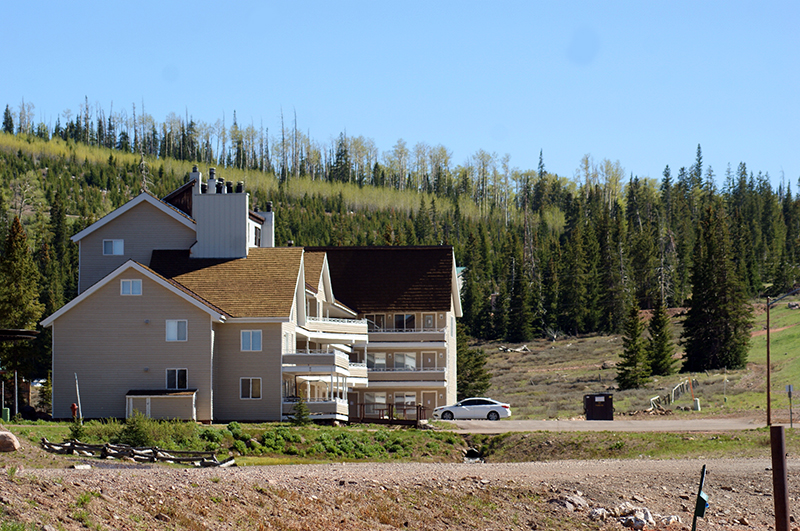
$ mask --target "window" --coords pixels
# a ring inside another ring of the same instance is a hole
[[[261,399],[261,378],[244,377],[240,379],[240,398],[244,400],[250,400]]]
[[[103,240],[103,255],[124,255],[124,240],[120,239],[109,239],[107,240]]]
[[[142,279],[121,279],[121,295],[142,295]]]
[[[255,227],[254,240],[254,247],[261,247],[261,228],[259,227]]]
[[[367,366],[369,369],[380,370],[386,370],[386,353],[377,352],[379,353],[367,352]]]
[[[395,409],[397,414],[406,416],[415,409],[416,403],[416,393],[410,392],[412,393],[395,392]]]
[[[395,369],[406,370],[416,370],[416,353],[394,353],[394,365]]]
[[[368,331],[377,331],[385,329],[385,315],[381,314],[367,314],[363,317],[368,321]]]
[[[416,325],[415,324],[415,314],[395,314],[395,324],[394,328],[398,330],[414,330]]]
[[[241,351],[262,351],[262,330],[241,330]]]
[[[166,341],[187,341],[187,332],[188,324],[187,320],[166,320]]]
[[[182,368],[177,369],[166,369],[166,389],[188,389],[188,369]]]

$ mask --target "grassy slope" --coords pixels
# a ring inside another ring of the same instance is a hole
[[[643,389],[620,392],[614,389],[616,370],[608,365],[619,361],[622,348],[621,338],[617,336],[596,336],[563,339],[556,341],[537,340],[527,343],[530,352],[503,352],[499,350],[500,343],[477,344],[489,353],[489,366],[493,376],[489,396],[511,403],[515,418],[572,418],[583,414],[583,396],[588,393],[613,392],[616,415],[648,409],[650,397],[667,394],[674,386],[691,376],[698,384],[692,388],[693,396],[700,399],[701,415],[725,415],[730,414],[765,415],[766,403],[766,318],[763,302],[756,307],[748,365],[747,369],[735,371],[717,371],[690,375],[681,373],[655,379]],[[772,423],[789,423],[789,401],[784,387],[795,382],[800,393],[800,325],[800,310],[789,310],[786,303],[794,298],[788,298],[771,310],[771,342]],[[673,406],[692,406],[692,394],[685,394]],[[676,338],[680,335],[680,319],[673,322],[673,331]],[[679,414],[697,416],[697,412],[679,412]]]

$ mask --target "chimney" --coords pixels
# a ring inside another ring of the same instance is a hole
[[[215,168],[210,168],[209,171],[209,177],[207,183],[207,187],[208,193],[214,193],[216,184]]]
[[[242,181],[238,181],[236,187],[236,193],[243,193],[244,189],[244,182]]]
[[[232,184],[217,176],[215,169],[211,168],[208,183],[203,183],[206,188],[205,193],[198,192],[193,198],[192,212],[196,223],[196,242],[191,251],[192,258],[242,258],[248,256],[249,239],[258,223],[249,219],[249,193],[232,194]]]
[[[189,181],[198,181],[198,184],[199,183],[202,176],[201,172],[198,171],[198,169],[197,165],[194,165],[189,177]]]
[[[273,205],[271,201],[266,202],[266,210],[258,213],[261,216],[266,220],[262,223],[261,238],[261,242],[260,247],[275,247],[274,232],[274,218]]]

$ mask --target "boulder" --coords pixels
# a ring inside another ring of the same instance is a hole
[[[0,452],[11,452],[19,450],[20,446],[18,439],[10,432],[0,431]]]

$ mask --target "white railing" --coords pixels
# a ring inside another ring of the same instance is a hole
[[[379,328],[373,327],[369,329],[369,333],[410,333],[429,332],[446,333],[446,328],[437,328],[433,327],[427,328],[423,327],[419,328]]]
[[[304,402],[309,403],[334,403],[346,405],[349,402],[345,399],[337,398],[330,399],[321,397],[319,398],[303,398]],[[283,402],[286,404],[296,403],[300,401],[298,397],[291,396],[289,397],[283,397]]]
[[[368,368],[366,363],[362,363],[354,362],[351,361],[349,364],[350,369],[366,369]]]
[[[367,324],[368,321],[365,319],[355,319],[335,318],[325,317],[309,316],[305,318],[309,322],[335,323],[346,324],[357,324],[355,325]]]
[[[327,355],[334,355],[336,359],[349,362],[349,356],[346,354],[336,350],[332,349],[323,349],[319,350],[309,349],[305,349],[305,350],[293,352],[285,353],[284,356],[304,356]]]
[[[380,368],[368,367],[368,371],[383,372],[399,371],[408,372],[444,372],[446,368],[444,367],[426,368],[428,367],[392,367]]]

